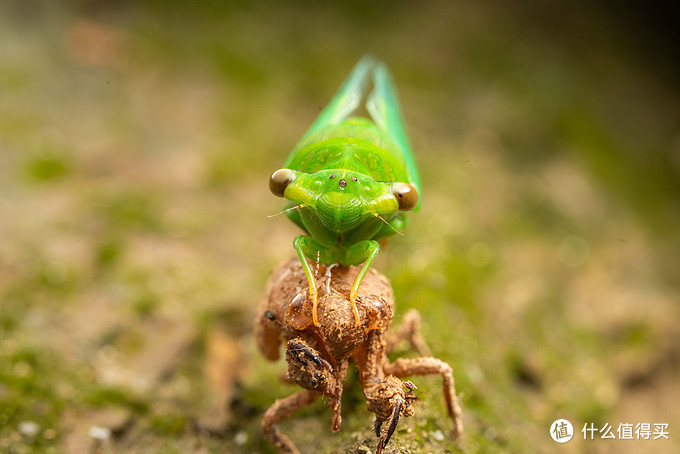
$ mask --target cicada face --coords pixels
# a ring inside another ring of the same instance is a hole
[[[304,206],[313,210],[324,228],[339,235],[353,230],[377,216],[388,218],[400,211],[407,211],[416,206],[418,198],[415,188],[408,183],[376,181],[369,176],[345,170],[332,170],[316,172],[312,174],[288,169],[280,169],[273,173],[270,179],[270,188],[274,194],[289,200],[294,204]]]

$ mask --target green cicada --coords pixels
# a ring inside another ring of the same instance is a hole
[[[269,187],[272,193],[291,202],[285,211],[289,218],[307,233],[294,239],[293,245],[302,263],[309,286],[309,296],[313,306],[312,315],[314,324],[318,327],[316,278],[306,258],[326,265],[339,264],[344,266],[364,264],[350,289],[350,298],[357,326],[359,315],[355,302],[361,282],[380,250],[379,241],[399,231],[406,225],[405,213],[417,207],[420,182],[414,158],[407,137],[397,97],[389,71],[383,63],[367,56],[360,60],[334,97],[317,118],[289,156],[283,168],[276,171],[270,176]],[[353,115],[364,101],[370,118]],[[365,95],[372,83],[370,95]]]

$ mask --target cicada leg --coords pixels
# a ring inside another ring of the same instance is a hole
[[[360,285],[378,254],[380,250],[378,242],[374,240],[365,240],[357,243],[348,248],[344,253],[342,263],[364,263],[354,281],[350,290],[350,300],[355,319],[356,326],[360,326],[360,317],[356,303],[356,299]],[[319,323],[317,315],[318,297],[318,290],[316,282],[316,276],[309,263],[307,257],[316,257],[319,252],[323,258],[324,254],[328,259],[328,248],[313,238],[308,236],[301,235],[296,237],[293,243],[295,249],[301,262],[309,287],[308,295],[312,303],[312,318],[314,325],[318,327]]]
[[[317,314],[318,298],[318,292],[317,281],[320,264],[329,264],[333,256],[332,250],[314,238],[309,236],[301,235],[295,238],[293,244],[303,268],[304,273],[309,285],[308,296],[312,303],[312,318],[314,326],[318,327],[319,323]],[[309,262],[308,257],[316,262],[316,271],[312,270]]]
[[[301,262],[309,287],[308,295],[312,302],[312,318],[314,326],[318,327],[319,323],[317,315],[318,293],[315,274],[312,270],[306,257],[305,250],[313,249],[313,243],[319,243],[311,237],[301,235],[295,238],[293,245]]]
[[[373,240],[365,240],[356,244],[347,249],[344,258],[347,263],[355,263],[363,261],[365,262],[356,277],[352,285],[350,292],[350,300],[354,314],[356,327],[360,325],[360,319],[358,309],[355,302],[359,288],[363,280],[375,259],[380,251],[380,247],[377,241]]]

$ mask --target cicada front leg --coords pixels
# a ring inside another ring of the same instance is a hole
[[[317,313],[318,299],[317,274],[311,267],[307,257],[313,258],[316,262],[318,267],[320,262],[325,263],[323,259],[328,257],[330,253],[329,248],[325,246],[315,239],[309,236],[301,235],[295,238],[293,244],[303,268],[304,273],[309,285],[308,296],[312,303],[312,318],[314,326],[318,327],[319,323]],[[318,258],[321,257],[321,262]]]
[[[366,240],[357,243],[348,248],[345,254],[344,258],[347,263],[358,263],[365,262],[357,275],[352,285],[350,292],[350,300],[355,319],[355,325],[360,326],[360,318],[357,306],[355,301],[358,294],[359,287],[375,259],[380,251],[380,247],[378,242],[374,240]]]

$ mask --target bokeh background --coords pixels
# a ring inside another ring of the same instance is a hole
[[[253,345],[252,319],[271,267],[291,256],[296,228],[283,217],[267,218],[281,209],[281,201],[270,195],[265,184],[359,58],[370,51],[392,68],[423,179],[423,205],[406,232],[381,253],[376,267],[393,279],[399,314],[412,307],[421,310],[424,334],[436,355],[453,365],[465,412],[466,438],[452,444],[437,377],[415,379],[421,399],[415,417],[402,421],[387,452],[679,452],[680,403],[680,96],[678,92],[678,7],[671,1],[658,0],[632,7],[611,1],[421,2],[273,2],[85,1],[3,1],[0,15],[0,453],[274,453],[259,431],[260,415],[276,399],[296,391],[278,380],[286,365],[266,363]],[[342,432],[331,434],[329,412],[320,402],[280,426],[304,452],[364,453],[376,447],[356,377],[349,379]],[[592,423],[599,428],[627,423],[669,423],[670,440],[583,440],[582,426]],[[551,422],[561,417],[571,420],[577,430],[572,442],[557,446],[548,435]]]

